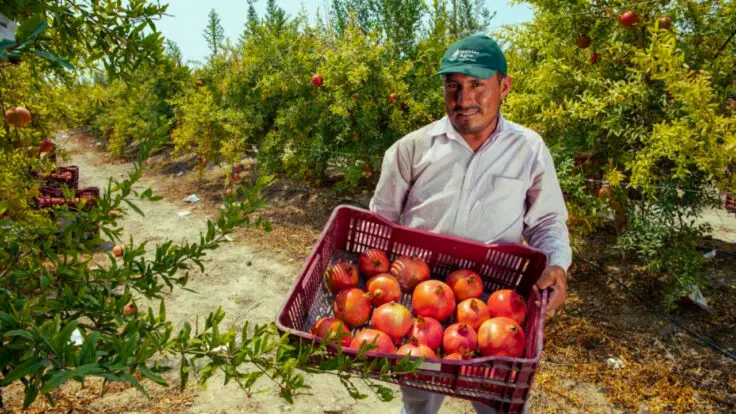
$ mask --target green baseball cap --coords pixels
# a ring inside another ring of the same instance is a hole
[[[486,35],[471,35],[455,42],[449,46],[442,59],[441,66],[438,72],[432,76],[451,73],[460,73],[477,78],[486,79],[492,77],[496,72],[500,72],[505,76],[507,72],[507,63],[503,52],[496,41],[492,38]]]

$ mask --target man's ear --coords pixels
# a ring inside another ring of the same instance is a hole
[[[500,97],[502,101],[511,89],[512,87],[512,79],[510,75],[507,75],[502,79],[500,87]]]

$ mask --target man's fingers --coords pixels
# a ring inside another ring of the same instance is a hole
[[[553,272],[548,269],[542,273],[542,274],[536,284],[539,289],[545,289],[553,284],[556,280],[554,272]]]

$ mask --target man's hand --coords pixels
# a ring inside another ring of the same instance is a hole
[[[547,319],[553,316],[556,310],[565,300],[567,296],[567,273],[562,267],[554,265],[546,268],[542,274],[536,285],[538,289],[542,290],[551,287],[551,293],[548,299],[547,309]]]

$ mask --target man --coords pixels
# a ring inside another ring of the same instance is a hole
[[[503,52],[493,39],[484,35],[473,35],[452,44],[443,56],[441,68],[436,75],[442,75],[447,116],[399,139],[385,153],[380,177],[369,209],[390,220],[407,226],[488,243],[521,242],[522,238],[547,255],[548,265],[537,284],[538,289],[552,288],[548,308],[549,316],[562,304],[567,294],[567,271],[572,261],[567,224],[567,211],[549,150],[539,135],[534,131],[504,119],[499,110],[501,102],[511,89],[512,84]],[[403,414],[437,413],[444,396],[402,386]],[[474,403],[477,412],[490,412],[489,407]]]

